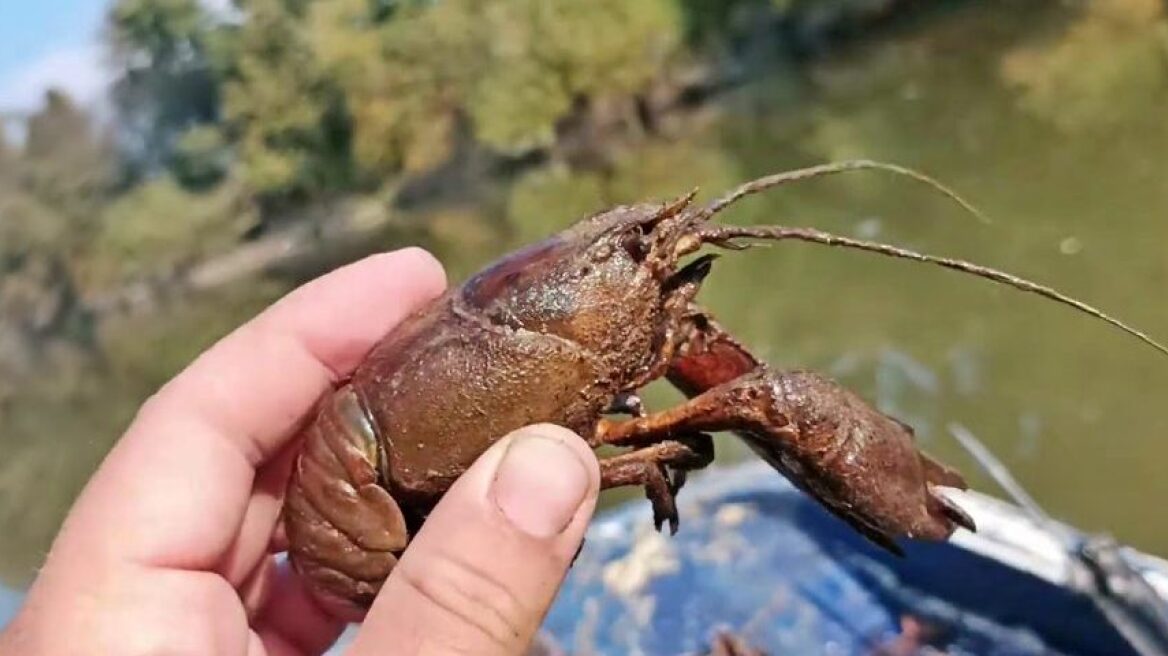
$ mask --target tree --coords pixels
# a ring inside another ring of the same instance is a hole
[[[101,131],[85,110],[77,106],[63,91],[48,90],[43,107],[28,120],[27,136],[21,164],[24,173],[22,183],[25,189],[45,205],[61,213],[72,222],[78,238],[83,238],[84,229],[88,227],[97,211],[113,192],[117,179],[114,151],[109,137]]]
[[[18,151],[14,146],[10,145],[4,122],[0,118],[0,198],[14,192],[19,182],[18,168],[20,164]],[[5,220],[0,215],[0,221]]]
[[[474,10],[461,1],[436,3],[404,2],[390,11],[362,0],[334,0],[312,4],[307,23],[307,36],[317,58],[343,91],[352,121],[354,162],[364,179],[374,180],[406,170],[424,170],[438,163],[450,152],[455,113],[459,110],[461,89],[481,70],[482,61]]]
[[[324,73],[305,40],[302,22],[284,0],[249,0],[242,4],[245,20],[232,41],[232,58],[224,91],[224,112],[230,130],[238,145],[244,181],[260,196],[271,201],[301,198],[343,185],[348,179],[349,124],[343,97],[333,82]]]
[[[4,175],[9,171],[15,157],[13,149],[9,142],[5,124],[0,119],[0,176]]]
[[[19,268],[29,255],[58,253],[66,235],[65,222],[62,216],[20,188],[9,179],[0,176],[0,279]]]
[[[226,249],[236,241],[253,220],[247,203],[239,198],[237,184],[224,183],[209,191],[193,193],[182,187],[171,176],[161,176],[121,196],[106,208],[102,217],[102,231],[94,238],[91,248],[94,255],[86,267],[85,276],[88,282],[108,288],[125,281],[170,271]]]
[[[364,175],[375,178],[401,171],[431,168],[449,154],[461,120],[468,122],[474,137],[497,150],[512,151],[549,144],[555,137],[555,127],[578,99],[633,95],[663,70],[682,47],[684,24],[675,0],[599,0],[585,4],[570,0],[513,0],[496,4],[465,0],[396,3],[390,12],[363,0],[332,0],[311,4],[307,19],[309,40],[320,61],[343,90],[353,121],[355,161]]]
[[[117,0],[109,13],[107,21],[107,43],[119,72],[112,90],[127,157],[135,171],[147,174],[156,173],[169,163],[175,147],[184,133],[194,127],[215,122],[219,119],[219,82],[213,61],[215,37],[219,29],[198,0]]]
[[[519,0],[494,6],[488,13],[491,63],[486,75],[478,77],[467,101],[480,139],[498,148],[513,148],[550,139],[557,120],[567,113],[575,99],[629,98],[645,88],[655,77],[664,74],[683,46],[684,20],[676,0],[644,0],[633,3],[620,0],[597,0],[586,4],[568,0]]]
[[[192,191],[203,191],[215,186],[227,176],[231,163],[231,151],[221,130],[212,126],[199,126],[187,131],[179,140],[172,155],[170,169],[175,179],[186,188]]]

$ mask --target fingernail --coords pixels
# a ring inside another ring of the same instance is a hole
[[[557,535],[567,528],[588,491],[589,479],[586,469],[575,452],[568,446],[553,438],[530,434],[517,436],[509,446],[497,470],[491,490],[495,503],[514,526],[525,533],[542,538]]]

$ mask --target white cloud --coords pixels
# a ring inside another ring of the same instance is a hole
[[[104,96],[113,78],[105,65],[104,53],[96,38],[86,43],[64,45],[28,62],[23,66],[0,78],[0,115],[9,112],[21,113],[35,110],[41,106],[45,92],[49,87],[63,88],[76,102],[93,107],[100,112],[108,108],[104,106]],[[221,19],[229,19],[237,13],[232,0],[199,0],[201,4]]]
[[[32,111],[41,105],[45,91],[51,87],[63,89],[77,102],[88,105],[99,104],[110,82],[110,75],[104,66],[103,54],[97,43],[58,49],[30,62],[0,81],[0,110],[15,111]]]
[[[219,15],[229,15],[235,12],[236,10],[233,4],[233,0],[200,0],[200,4],[201,4],[212,12]]]

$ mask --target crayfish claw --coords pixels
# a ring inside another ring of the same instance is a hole
[[[963,490],[968,489],[968,484],[960,474],[955,470],[937,461],[922,453],[918,452],[925,477],[929,484],[936,486],[948,487]]]
[[[959,506],[950,499],[935,490],[930,490],[930,496],[933,501],[937,503],[942,514],[949,520],[961,527],[972,532],[976,531],[976,524],[972,517]]]
[[[829,506],[830,510],[836,511],[836,514],[854,529],[874,544],[894,556],[899,557],[904,557],[905,553],[903,549],[894,539],[891,535],[872,525],[862,518],[856,515],[842,513]]]

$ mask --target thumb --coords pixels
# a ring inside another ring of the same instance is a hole
[[[455,482],[427,520],[383,586],[349,652],[353,654],[519,654],[525,650],[538,629],[578,549],[594,509],[599,487],[599,470],[596,458],[582,438],[563,428],[542,423],[516,431],[493,446]]]

